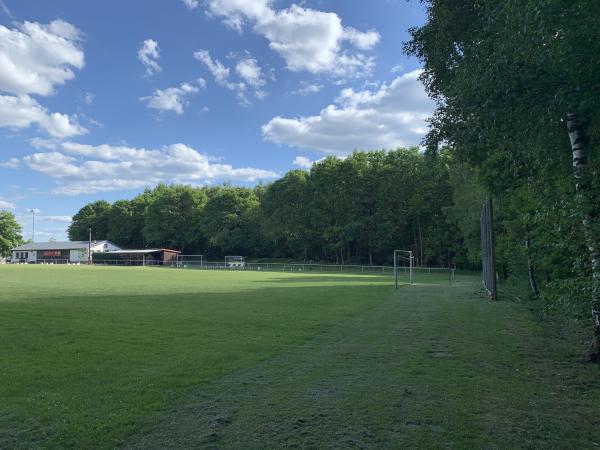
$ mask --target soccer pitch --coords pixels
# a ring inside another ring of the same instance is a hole
[[[573,359],[571,344],[550,333],[522,304],[483,301],[472,294],[479,280],[463,278],[452,287],[424,283],[393,290],[391,277],[231,271],[205,271],[130,267],[0,266],[0,448],[115,448],[358,448],[437,447],[441,442],[460,447],[589,446],[595,433],[598,390],[580,389],[598,379],[598,370]]]

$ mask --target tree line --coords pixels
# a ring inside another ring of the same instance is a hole
[[[199,187],[160,184],[152,189],[147,189],[131,200],[119,200],[111,204],[105,201],[98,201],[85,205],[74,217],[68,231],[71,240],[84,240],[88,238],[88,228],[92,229],[94,239],[107,239],[125,248],[167,247],[180,250],[185,254],[200,254],[217,258],[230,254],[267,258],[284,258],[306,261],[326,261],[344,264],[354,263],[375,264],[390,263],[394,249],[413,250],[418,265],[443,266],[454,264],[472,267],[478,265],[478,252],[468,255],[456,224],[446,219],[452,204],[451,174],[453,165],[449,155],[440,154],[431,159],[415,148],[390,151],[356,152],[344,159],[329,157],[313,165],[309,171],[292,170],[273,183],[252,188],[231,186]]]

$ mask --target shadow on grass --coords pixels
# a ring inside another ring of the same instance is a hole
[[[264,280],[256,281],[257,282],[263,282],[289,284],[297,283],[336,283],[341,287],[347,286],[348,283],[358,283],[358,285],[364,285],[370,282],[380,285],[387,283],[390,287],[393,286],[393,278],[390,276],[364,275],[350,274],[346,275],[314,274],[300,273],[292,273],[291,276],[283,278],[277,278],[275,277]],[[329,288],[331,284],[326,284]]]
[[[369,311],[351,320],[341,322],[299,346],[247,369],[231,373],[189,392],[169,409],[122,442],[124,448],[437,448],[443,446],[463,448],[588,447],[594,442],[597,423],[594,404],[600,399],[597,382],[592,393],[575,387],[583,382],[587,387],[598,375],[574,360],[568,349],[569,343],[555,339],[520,305],[473,301],[469,296],[473,286],[464,286],[457,289],[460,298],[450,298],[436,287],[416,286],[414,291],[405,289]],[[422,298],[412,298],[416,291]]]
[[[300,345],[339,323],[356,318],[386,299],[390,288],[364,285],[297,286],[293,288],[267,285],[261,288],[223,292],[120,295],[62,296],[0,302],[2,379],[7,381],[0,386],[0,448],[58,447],[63,448],[113,447],[122,436],[143,425],[168,408],[191,388],[239,370],[244,370]]]

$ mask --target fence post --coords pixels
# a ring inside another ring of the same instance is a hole
[[[488,296],[493,300],[497,300],[497,289],[495,265],[494,237],[493,222],[493,207],[491,198],[487,197],[482,208],[480,219],[481,231],[482,263],[482,275],[484,287]]]

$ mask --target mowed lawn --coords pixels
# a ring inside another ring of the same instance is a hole
[[[300,344],[339,323],[359,316],[385,299],[390,292],[391,280],[374,277],[339,276],[327,277],[266,273],[185,270],[154,268],[115,268],[76,266],[0,266],[0,448],[41,446],[62,447],[110,447],[193,388],[237,370],[249,367]]]
[[[0,448],[360,448],[519,447],[592,448],[599,446],[600,370],[582,360],[583,349],[577,339],[540,320],[531,307],[509,302],[490,303],[478,296],[478,279],[462,277],[450,288],[442,278],[419,278],[423,283],[393,291],[390,277],[183,270],[170,269],[39,266],[0,266]]]

